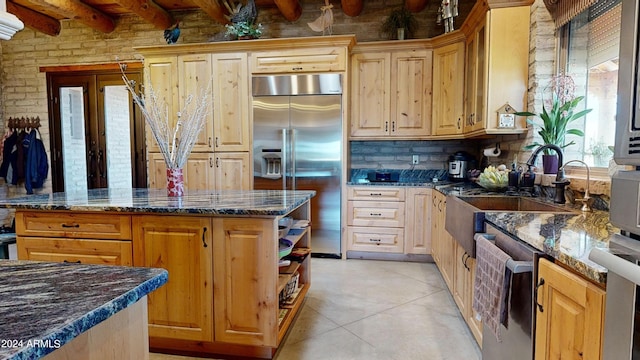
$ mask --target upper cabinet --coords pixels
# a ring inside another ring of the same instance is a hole
[[[464,53],[465,47],[464,40],[462,37],[455,42],[434,48],[433,77],[433,135],[439,136],[446,135],[461,135],[463,132],[463,109],[464,63]]]
[[[464,95],[464,136],[471,136],[489,134],[510,134],[526,132],[526,122],[524,117],[516,117],[512,123],[508,117],[500,121],[498,111],[508,104],[514,111],[523,111],[527,109],[530,6],[523,6],[488,9],[486,3],[478,2],[463,25],[462,30],[466,36],[466,63]]]
[[[379,42],[355,46],[351,60],[351,138],[381,138],[396,137],[409,139],[414,138],[424,138],[430,134],[431,122],[431,92],[433,51],[425,47],[424,41],[407,41],[400,45],[387,42]]]

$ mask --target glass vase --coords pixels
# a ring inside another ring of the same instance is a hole
[[[167,195],[171,197],[176,197],[183,196],[184,192],[184,187],[183,168],[177,168],[175,169],[171,168],[167,168],[166,172],[167,174]]]

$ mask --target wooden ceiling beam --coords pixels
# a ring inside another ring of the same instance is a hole
[[[110,17],[98,10],[77,0],[30,0],[30,2],[48,9],[67,18],[83,23],[85,25],[103,33],[109,33],[113,31],[115,27],[115,21]]]
[[[224,10],[221,6],[218,1],[214,0],[193,0],[194,4],[199,7],[212,18],[221,24],[228,24],[229,20],[225,16]]]
[[[282,14],[287,20],[292,22],[298,20],[302,13],[302,8],[298,0],[274,0],[276,5]]]
[[[422,11],[426,6],[428,2],[428,0],[405,0],[405,7],[410,11],[416,13]]]
[[[6,4],[8,12],[12,13],[17,17],[28,27],[35,30],[50,36],[55,36],[59,35],[61,28],[60,22],[58,20],[24,7],[7,0]]]
[[[341,0],[341,6],[343,11],[347,16],[354,17],[360,15],[361,12],[363,8],[363,0]]]
[[[176,23],[171,14],[158,5],[152,0],[115,0],[119,5],[137,15],[158,29],[167,29]]]

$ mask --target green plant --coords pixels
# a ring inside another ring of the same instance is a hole
[[[545,144],[553,144],[563,149],[575,143],[574,141],[566,142],[566,135],[584,136],[583,130],[572,128],[567,128],[569,124],[583,117],[593,110],[587,109],[576,112],[577,105],[584,99],[584,96],[574,97],[575,84],[570,76],[564,75],[559,75],[554,77],[548,87],[551,93],[551,99],[547,103],[543,103],[543,112],[537,115],[530,112],[516,112],[515,114],[519,116],[539,116],[543,123],[537,124],[531,119],[527,119],[527,123],[540,127],[539,134],[544,144],[537,143],[537,141],[524,147],[527,151]],[[546,149],[544,153],[551,154]]]
[[[381,27],[381,32],[386,35],[387,35],[389,39],[393,39],[397,34],[397,29],[404,28],[406,33],[407,38],[412,37],[415,32],[417,28],[417,21],[415,17],[412,12],[403,6],[394,10],[393,10],[382,24]]]
[[[232,38],[239,38],[244,37],[259,38],[263,32],[263,28],[261,23],[257,24],[252,23],[244,21],[234,23],[225,25],[226,29],[226,35]]]

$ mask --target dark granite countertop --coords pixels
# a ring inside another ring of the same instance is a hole
[[[380,186],[392,186],[415,187],[428,187],[432,188],[439,184],[447,184],[452,183],[447,179],[448,171],[440,169],[432,170],[391,169],[352,169],[350,173],[350,181],[347,182],[347,185]],[[394,173],[398,180],[390,181],[370,181],[368,175],[377,171],[384,173]]]
[[[607,269],[587,259],[592,248],[599,248],[608,251],[610,238],[620,231],[609,222],[609,213],[605,211],[594,210],[589,212],[580,211],[579,205],[567,204],[563,205],[553,204],[574,211],[570,213],[557,214],[543,213],[486,211],[485,220],[494,226],[552,257],[559,262],[581,274],[585,277],[599,283],[605,283]],[[491,192],[485,190],[474,184],[466,183],[440,187],[436,188],[441,192],[447,195],[464,196],[485,196],[490,195],[505,196],[505,193]]]
[[[140,268],[113,266],[87,265],[22,261],[0,260],[0,318],[2,322],[0,329],[0,359],[37,359],[51,352],[69,342],[80,334],[136,302],[141,298],[166,283],[168,278],[167,270],[162,269]]]
[[[285,215],[316,195],[314,191],[253,190],[249,191],[186,191],[183,197],[168,197],[165,189],[95,189],[76,194],[61,193],[29,195],[0,199],[0,208],[48,210],[99,211],[195,214],[205,214],[247,216],[253,215],[266,216],[274,216]]]

